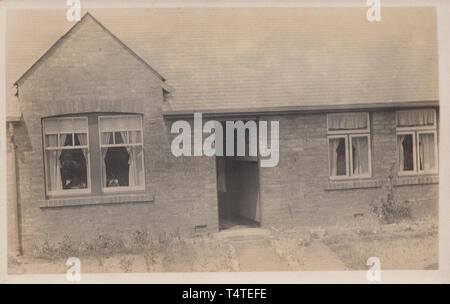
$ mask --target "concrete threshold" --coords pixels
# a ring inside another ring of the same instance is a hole
[[[244,228],[226,229],[222,230],[213,234],[213,237],[217,239],[242,238],[246,238],[248,237],[250,239],[254,237],[259,237],[268,238],[272,235],[270,230],[264,228],[254,227],[256,228],[252,228],[242,227]]]

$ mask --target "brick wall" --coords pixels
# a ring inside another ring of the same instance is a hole
[[[125,233],[145,229],[156,233],[164,231],[171,232],[178,230],[182,233],[192,234],[196,225],[206,225],[210,231],[216,231],[218,226],[215,164],[214,158],[177,158],[172,155],[170,149],[171,140],[170,123],[164,120],[161,114],[163,99],[160,81],[153,72],[140,62],[90,18],[86,18],[68,37],[28,74],[19,87],[19,96],[23,113],[23,123],[16,128],[16,134],[20,200],[23,211],[22,224],[24,250],[28,254],[35,244],[45,238],[56,242],[68,234],[75,241],[101,234]],[[99,111],[104,112],[134,112],[143,114],[146,185],[148,197],[154,196],[154,200],[136,202],[123,200],[119,204],[114,198],[110,202],[103,200],[101,204],[51,208],[40,208],[46,204],[45,193],[41,118],[46,116]]]
[[[360,180],[349,182],[332,183],[329,179],[329,171],[326,114],[302,114],[260,117],[261,120],[280,120],[280,157],[279,166],[272,168],[261,168],[260,175],[263,222],[265,226],[290,224],[310,227],[346,225],[354,219],[354,214],[363,213],[367,217],[372,202],[385,198],[386,192],[381,186],[386,180],[392,167],[396,162],[396,144],[395,111],[391,110],[371,111],[372,178],[365,180]],[[409,185],[395,186],[395,193],[399,199],[408,199],[411,203],[413,217],[437,216],[438,208],[438,176],[422,180],[415,178],[410,179]]]

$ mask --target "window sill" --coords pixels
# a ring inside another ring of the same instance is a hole
[[[141,193],[139,194],[125,194],[121,195],[81,197],[73,198],[65,198],[45,199],[40,202],[40,208],[64,207],[73,206],[86,206],[91,205],[110,204],[133,203],[141,203],[152,202],[156,199],[153,193]]]
[[[368,179],[366,180],[356,180],[334,181],[330,181],[325,189],[325,190],[329,191],[340,190],[357,189],[372,188],[377,188],[382,186],[382,184],[380,180],[372,179]]]
[[[439,177],[436,173],[435,175],[419,176],[410,176],[412,175],[406,176],[400,176],[395,180],[394,181],[394,186],[402,186],[413,185],[434,184],[438,184],[439,182]]]

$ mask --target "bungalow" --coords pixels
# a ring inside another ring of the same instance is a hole
[[[352,36],[354,45],[340,44],[341,34],[334,41],[300,31],[297,39],[282,47],[296,49],[281,59],[290,75],[267,75],[265,84],[251,79],[236,91],[231,84],[226,91],[205,84],[189,95],[184,88],[168,86],[165,78],[91,15],[87,13],[15,82],[18,104],[8,104],[8,252],[29,252],[43,240],[57,241],[69,234],[72,239],[82,240],[101,234],[129,233],[146,229],[156,234],[175,230],[183,234],[211,233],[237,225],[271,227],[290,225],[306,227],[334,227],[350,223],[357,215],[365,217],[370,211],[370,205],[387,195],[382,185],[392,176],[397,197],[410,201],[413,218],[438,215],[438,172],[439,110],[436,33],[420,32],[425,43],[399,38],[391,32],[378,33],[375,38],[363,35]],[[216,120],[225,126],[226,121],[279,122],[278,133],[269,133],[269,143],[275,139],[279,144],[277,166],[260,167],[261,155],[227,156],[174,156],[170,146],[178,134],[170,131],[175,121],[186,120],[193,126],[194,113],[201,113],[204,120]],[[240,75],[220,76],[226,79]]]

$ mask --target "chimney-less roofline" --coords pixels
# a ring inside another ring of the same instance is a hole
[[[229,109],[201,109],[179,110],[171,110],[167,109],[162,111],[163,116],[166,118],[192,117],[194,113],[202,113],[203,116],[216,117],[250,115],[281,115],[301,113],[328,112],[374,110],[404,108],[427,107],[439,107],[439,100],[435,100],[433,101],[422,101],[404,102],[382,103],[351,104],[331,105],[312,105],[296,106],[274,107],[249,108]]]

